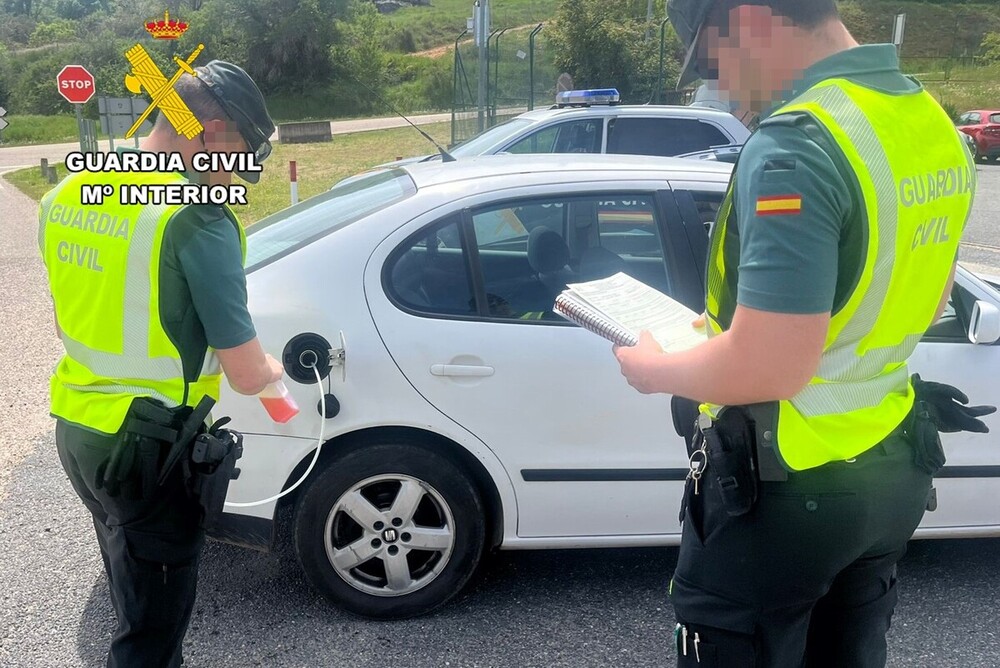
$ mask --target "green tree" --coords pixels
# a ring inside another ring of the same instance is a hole
[[[10,99],[12,92],[12,86],[14,81],[13,70],[13,66],[8,49],[4,44],[0,43],[0,107],[8,108]]]
[[[37,24],[29,40],[29,45],[33,47],[67,42],[75,40],[77,36],[78,27],[75,22],[67,19],[57,19],[51,22]]]
[[[977,59],[983,64],[990,65],[1000,63],[1000,32],[993,32],[985,35],[981,44],[980,53]]]
[[[89,15],[102,8],[102,3],[97,0],[58,0],[55,5],[55,12],[60,18],[67,19],[79,19]]]
[[[659,72],[660,41],[658,24],[646,22],[647,3],[639,0],[612,2],[605,0],[562,0],[558,7],[551,34],[557,67],[571,74],[577,87],[616,87],[622,95],[623,101],[640,103],[649,101],[658,89],[673,89],[679,70],[678,53],[681,47],[671,26],[667,27],[663,77]]]
[[[205,43],[205,59],[217,58],[230,60],[247,70],[264,92],[304,92],[323,85],[330,80],[333,69],[329,49],[337,38],[336,21],[346,12],[346,0],[206,0],[201,11],[191,13],[191,27],[184,38],[187,44]]]
[[[383,112],[387,111],[384,103],[358,83],[359,82],[381,95],[385,93],[390,75],[391,56],[387,53],[386,45],[394,36],[394,30],[377,10],[373,4],[364,0],[352,0],[345,17],[337,23],[338,41],[331,49],[331,55],[334,65],[334,82],[332,86],[335,96],[341,97],[344,104],[343,110],[349,113],[366,113],[378,110]]]

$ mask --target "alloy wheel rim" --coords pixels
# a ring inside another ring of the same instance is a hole
[[[324,529],[325,551],[330,564],[341,578],[355,589],[371,595],[386,597],[398,597],[413,593],[433,582],[450,562],[455,547],[455,528],[453,515],[449,505],[435,489],[425,482],[404,474],[382,474],[356,483],[337,499],[327,516]]]

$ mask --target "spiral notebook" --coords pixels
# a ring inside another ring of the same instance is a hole
[[[634,346],[641,331],[648,330],[666,352],[677,352],[692,348],[707,340],[705,330],[695,328],[692,324],[700,315],[668,296],[624,273],[618,273],[608,278],[586,283],[571,284],[556,298],[553,311],[563,317],[621,346]]]

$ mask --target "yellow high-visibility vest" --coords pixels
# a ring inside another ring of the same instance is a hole
[[[817,83],[771,116],[807,113],[826,130],[843,152],[859,184],[866,229],[863,264],[846,303],[833,314],[817,375],[793,399],[776,402],[776,423],[773,427],[779,458],[788,470],[802,470],[858,456],[888,436],[909,414],[914,397],[906,361],[931,324],[946,285],[971,208],[977,181],[974,161],[942,107],[924,90],[906,94],[884,94],[840,78]],[[729,329],[736,306],[737,239],[727,237],[735,180],[724,200],[712,232],[707,279],[706,310],[710,336]],[[719,407],[704,404],[701,411],[713,415]],[[934,139],[919,144],[911,143],[916,138]]]
[[[50,380],[51,414],[55,417],[102,433],[117,434],[135,397],[151,397],[170,407],[196,405],[205,394],[219,400],[222,370],[214,351],[208,350],[201,370],[186,381],[180,353],[160,319],[160,270],[162,242],[171,219],[184,207],[177,205],[121,205],[117,194],[122,184],[147,185],[187,182],[180,173],[81,173],[70,175],[43,197],[40,205],[39,248],[48,272],[49,286],[65,351]],[[81,197],[84,186],[111,185],[115,192],[100,205],[84,205]],[[245,260],[246,242],[243,228],[232,211],[226,209],[238,231]]]

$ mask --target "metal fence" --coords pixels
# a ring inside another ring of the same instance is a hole
[[[524,112],[540,106],[549,106],[554,102],[559,74],[554,65],[551,47],[544,33],[544,23],[530,28],[496,29],[489,36],[485,53],[485,65],[480,60],[480,50],[466,30],[455,41],[452,122],[452,145],[464,141],[484,130]],[[480,104],[480,84],[482,79],[482,104]]]
[[[554,63],[553,47],[547,36],[544,22],[533,27],[493,30],[487,42],[486,67],[481,67],[480,52],[469,31],[464,32],[454,41],[454,70],[451,144],[467,140],[482,131],[528,110],[552,106],[560,86],[560,73]],[[658,48],[659,57],[657,70],[644,74],[632,96],[643,103],[687,105],[693,99],[694,89],[675,90],[674,81],[668,81],[666,20],[659,25],[659,36],[653,33],[649,48]],[[481,77],[484,81],[482,110],[479,103]],[[615,87],[621,83],[607,82],[601,86]]]
[[[901,60],[901,67],[904,72],[923,82],[934,83],[950,82],[957,83],[964,83],[976,81],[979,79],[969,77],[969,73],[984,64],[977,57],[928,56],[924,57],[908,57],[904,54]]]

